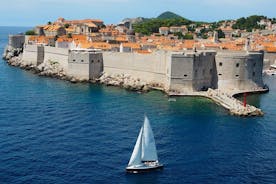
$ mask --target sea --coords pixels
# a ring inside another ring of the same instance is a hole
[[[264,81],[271,88],[268,93],[248,96],[248,103],[261,108],[266,114],[262,117],[238,117],[230,115],[228,111],[205,98],[185,97],[178,97],[171,101],[165,94],[159,91],[152,91],[148,93],[138,93],[115,87],[93,84],[80,83],[76,84],[56,79],[38,76],[28,71],[15,67],[10,66],[1,60],[0,65],[0,184],[19,184],[23,183],[32,184],[56,184],[131,183],[137,184],[142,183],[205,183],[216,184],[229,183],[233,184],[242,183],[271,184],[276,182],[276,76],[265,76]],[[125,170],[144,119],[145,113],[148,117],[154,133],[159,160],[165,166],[162,171],[140,174],[127,174]],[[0,27],[0,53],[2,54],[8,40],[8,34],[14,34],[24,32],[30,28],[23,27]]]

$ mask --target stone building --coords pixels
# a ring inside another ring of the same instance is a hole
[[[245,90],[252,89],[260,87],[263,87],[262,73],[263,67],[263,60],[264,54],[261,52],[234,52],[229,51],[225,52],[218,52],[216,56],[216,64],[218,79],[218,89],[227,89],[231,90],[234,89]]]
[[[47,36],[59,36],[66,35],[66,31],[64,27],[57,25],[48,25],[43,27],[44,35]]]
[[[83,50],[71,50],[69,51],[68,70],[68,74],[69,76],[73,76],[81,80],[87,80],[99,78],[102,73],[103,69],[103,58],[102,53],[96,51],[91,49],[89,50],[85,49]]]
[[[23,48],[23,46],[25,42],[25,35],[21,34],[23,35],[20,34],[18,35],[9,35],[9,41],[8,45],[11,47],[16,48]]]
[[[90,35],[92,33],[98,32],[99,31],[99,27],[96,24],[92,23],[86,23],[82,24],[79,24],[75,26],[75,29],[77,34]]]
[[[167,89],[173,91],[175,90],[179,92],[194,91],[204,91],[210,88],[217,88],[217,81],[215,65],[215,56],[216,52],[212,51],[204,51],[200,52],[188,51],[190,52],[178,53],[173,53],[169,62],[167,70]]]
[[[167,27],[160,27],[159,29],[159,33],[162,35],[167,36],[169,33],[169,28]]]

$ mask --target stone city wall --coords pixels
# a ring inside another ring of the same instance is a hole
[[[68,49],[45,46],[33,45],[24,45],[23,61],[37,66],[42,63],[58,63],[59,67],[63,69],[65,73],[81,80],[86,80],[98,78],[102,72],[114,76],[123,74],[132,78],[143,81],[149,84],[157,84],[167,90],[183,92],[184,91],[203,91],[209,88],[229,89],[248,90],[253,90],[263,86],[262,76],[263,60],[263,53],[253,52],[234,52],[228,51],[224,52],[204,51],[192,52],[194,51],[174,52],[159,51],[149,54],[110,52],[105,52],[73,51],[69,51]]]
[[[23,48],[23,46],[25,42],[25,35],[9,35],[9,41],[8,45],[11,47],[16,48]]]
[[[262,75],[263,63],[263,53],[253,52],[231,52],[218,52],[216,56],[216,66],[218,78],[218,89],[229,89],[248,90],[253,89],[259,87],[263,87]]]
[[[112,52],[103,52],[104,72],[113,75],[118,75],[122,74],[129,75],[134,78],[140,79],[146,82],[151,83],[158,83],[164,85],[166,78],[166,68],[167,62],[170,58],[168,52],[163,51],[159,51],[151,54],[128,53]]]
[[[68,75],[76,78],[79,80],[86,80],[99,78],[103,71],[103,60],[102,53],[96,52],[81,51],[77,51],[71,50],[73,51],[69,51],[68,71]]]
[[[270,64],[271,65],[276,63],[276,53],[270,52],[265,52],[264,55],[264,69],[266,69],[266,70],[270,68]]]
[[[64,69],[65,73],[69,72],[68,71],[68,64],[69,50],[64,48],[58,48],[54,47],[44,46],[44,62],[54,62],[59,63],[60,67]]]
[[[38,45],[24,45],[23,52],[22,62],[27,63],[25,64],[33,65],[37,66],[38,62]]]
[[[175,90],[179,92],[192,91],[197,91],[206,90],[209,88],[216,88],[215,74],[216,70],[214,69],[215,63],[215,52],[211,51],[200,51],[196,52],[188,51],[189,52],[177,53],[173,53],[169,62],[167,72],[167,82],[168,84],[167,89],[171,90]]]

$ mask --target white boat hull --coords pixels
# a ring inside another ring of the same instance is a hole
[[[163,167],[163,164],[153,165],[147,165],[143,164],[145,165],[136,166],[132,166],[126,167],[126,171],[129,173],[139,173],[152,171],[156,170],[160,170],[163,169],[164,165]]]

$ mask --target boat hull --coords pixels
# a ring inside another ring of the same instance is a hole
[[[154,171],[163,169],[164,166],[161,164],[154,166],[149,166],[133,167],[128,167],[126,168],[126,172],[131,173],[140,173]]]

